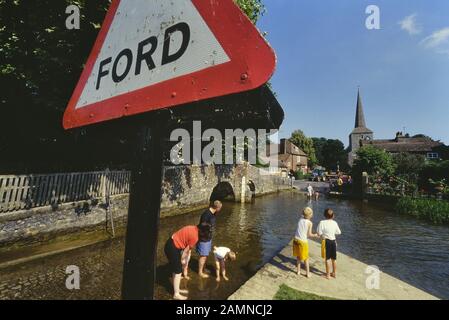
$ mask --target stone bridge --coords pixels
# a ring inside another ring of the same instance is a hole
[[[227,200],[239,202],[251,202],[255,197],[285,189],[290,188],[290,183],[288,179],[278,176],[270,175],[265,171],[245,163],[241,165],[214,165],[186,166],[166,167],[164,171],[164,176],[162,188],[163,193],[161,206],[162,212],[161,216],[173,215],[190,210],[207,206],[212,200]]]
[[[262,170],[244,163],[243,165],[221,165],[181,166],[165,167],[162,188],[161,217],[177,215],[206,207],[213,200],[223,200],[251,202],[255,197],[285,189],[290,188],[289,180],[280,176],[268,175]],[[90,199],[76,200],[69,197],[70,202],[62,203],[56,207],[49,205],[15,211],[5,212],[0,217],[0,252],[24,246],[35,245],[45,242],[60,235],[76,234],[83,230],[110,229],[110,225],[104,205],[104,196],[101,191],[94,189],[96,196]],[[115,195],[111,196],[111,211],[116,225],[126,225],[128,209],[128,195],[129,175],[120,175],[121,179],[111,180],[115,191],[117,182],[123,188]],[[77,196],[87,194],[86,190],[97,184],[98,181],[79,180],[84,183],[72,184],[78,191]],[[49,192],[55,187],[62,188],[65,184],[61,182],[62,186],[57,184],[47,188]],[[85,189],[80,190],[83,184]]]

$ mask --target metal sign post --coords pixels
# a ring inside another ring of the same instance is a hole
[[[147,126],[142,124],[138,130],[134,160],[132,167],[129,204],[124,266],[122,285],[122,298],[128,300],[144,299],[146,300],[153,299],[155,277],[160,209],[162,173],[163,169],[163,157],[161,128],[157,125]]]

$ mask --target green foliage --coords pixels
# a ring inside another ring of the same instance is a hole
[[[249,18],[254,24],[256,24],[258,20],[265,12],[265,7],[262,2],[262,0],[235,0],[236,3]]]
[[[331,298],[317,295],[310,293],[305,292],[296,290],[289,287],[284,284],[282,284],[279,289],[274,298],[274,300],[339,300],[337,299]]]
[[[312,167],[316,165],[317,163],[317,159],[315,153],[314,145],[312,139],[307,137],[306,136],[301,130],[295,130],[292,134],[290,139],[289,140],[294,144],[297,146],[306,153],[309,158],[309,166]]]
[[[429,181],[439,181],[443,179],[449,182],[449,161],[428,161],[422,169],[420,173],[419,182],[420,189],[424,189],[429,191],[433,191],[433,186]]]
[[[76,1],[66,0],[56,1],[44,0],[40,1],[6,0],[0,3],[0,86],[2,90],[0,106],[3,121],[0,127],[0,164],[3,169],[23,171],[29,168],[33,170],[59,170],[59,164],[69,166],[65,170],[71,170],[69,163],[80,150],[93,155],[99,144],[91,149],[82,144],[73,132],[67,134],[62,128],[62,115],[80,75],[88,55],[92,47],[109,4],[107,0],[92,1],[82,0]],[[80,30],[67,30],[65,24],[66,17],[65,8],[71,4],[79,5],[81,12]],[[112,153],[120,148],[116,145],[110,145]],[[89,137],[89,142],[95,144],[95,138]],[[102,152],[106,156],[112,157],[111,153]],[[125,150],[120,150],[118,154],[125,154]]]
[[[444,160],[449,160],[449,146],[443,145],[436,147],[433,150],[433,151],[438,152],[441,159]]]
[[[416,154],[403,153],[393,155],[393,159],[396,166],[396,174],[400,175],[419,174],[424,167],[426,158],[422,155]]]
[[[383,150],[380,149],[373,146],[364,146],[357,151],[357,158],[354,162],[353,167],[353,176],[361,176],[362,172],[367,172],[371,176],[378,176],[386,178],[394,174],[396,167],[392,155]]]
[[[318,164],[324,167],[328,170],[336,170],[339,165],[341,171],[346,169],[347,158],[347,154],[345,150],[344,145],[340,140],[329,139],[323,138],[312,138],[314,148]]]
[[[415,154],[403,153],[393,155],[393,159],[396,167],[395,172],[396,176],[406,182],[406,184],[413,185],[415,190],[419,179],[420,174],[425,165],[426,161],[425,157],[423,155]]]
[[[0,168],[9,172],[41,172],[94,170],[108,166],[115,167],[128,165],[131,153],[130,133],[133,129],[123,128],[112,124],[90,127],[81,130],[65,132],[62,127],[62,116],[97,36],[111,0],[70,0],[50,1],[0,0],[0,86],[1,90],[0,109],[3,121],[0,127]],[[255,24],[265,10],[261,0],[235,0]],[[72,4],[79,5],[81,14],[80,30],[67,30],[64,22],[68,16],[65,12],[67,6]]]
[[[298,180],[308,180],[311,176],[311,174],[305,174],[300,170],[299,170],[294,173],[294,176],[297,181]]]
[[[443,200],[429,199],[417,199],[408,197],[404,197],[399,199],[396,205],[396,212],[403,214],[408,214],[420,219],[425,219],[430,221],[436,224],[449,224],[449,202]]]

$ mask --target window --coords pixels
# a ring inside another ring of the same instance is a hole
[[[427,158],[430,159],[437,159],[439,158],[439,154],[434,152],[431,152],[427,153]]]

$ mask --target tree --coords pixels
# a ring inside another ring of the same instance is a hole
[[[326,144],[327,140],[326,138],[319,138],[313,137],[312,140],[315,151],[315,153],[317,161],[318,164],[323,165],[324,160],[323,149],[324,145]]]
[[[262,0],[235,0],[236,4],[240,7],[254,24],[256,24],[261,15],[263,15],[265,11],[265,8],[262,2]]]
[[[289,140],[294,144],[297,146],[306,153],[309,159],[309,166],[313,167],[317,164],[317,160],[314,147],[313,140],[310,138],[306,137],[302,130],[295,130],[292,134],[290,139]]]
[[[336,139],[316,138],[312,138],[313,143],[315,150],[316,157],[319,164],[327,169],[336,170],[339,166],[341,170],[344,169],[347,162],[347,155],[345,150],[344,145],[340,140]]]
[[[396,174],[405,176],[406,175],[415,174],[419,174],[423,168],[426,160],[424,156],[419,154],[400,153],[393,156],[394,161],[396,166]]]
[[[447,146],[443,144],[443,145],[436,147],[432,150],[439,153],[439,157],[443,160],[449,160],[449,146]]]
[[[366,172],[370,175],[374,175],[379,176],[386,178],[394,174],[396,167],[392,155],[381,149],[367,145],[369,146],[364,146],[357,151],[357,156],[354,162],[352,170],[355,177],[361,176],[362,172]]]
[[[0,167],[3,173],[49,172],[75,170],[95,170],[106,166],[115,167],[122,167],[129,163],[130,146],[127,129],[112,125],[66,132],[62,128],[62,116],[97,36],[109,5],[110,0],[70,0],[50,1],[0,0],[0,86],[1,90],[0,107],[2,122],[0,129]],[[265,10],[261,0],[235,0],[254,24]],[[79,30],[67,30],[64,22],[68,16],[65,12],[66,7],[73,4],[80,7],[81,18]]]
[[[449,160],[444,161],[427,161],[421,172],[420,171],[419,184],[420,188],[431,190],[432,188],[430,180],[436,181],[440,181],[444,179],[447,182],[449,182]]]

